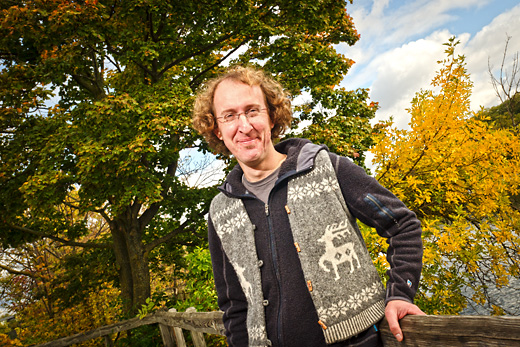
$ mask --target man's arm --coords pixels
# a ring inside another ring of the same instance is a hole
[[[389,324],[390,329],[399,342],[403,337],[398,321],[408,314],[425,314],[412,302],[418,288],[422,266],[422,256],[423,252],[420,223],[415,214],[411,211],[396,197],[373,178],[367,175],[364,170],[346,158],[340,157],[335,166],[339,183],[349,209],[354,216],[367,225],[376,228],[378,234],[386,238],[389,245],[387,252],[387,259],[391,267],[388,273],[386,305],[385,315]],[[338,159],[331,154],[331,159]]]
[[[367,225],[375,228],[379,235],[386,238],[389,246],[387,252],[387,259],[391,267],[388,272],[387,293],[386,301],[395,300],[403,300],[412,303],[418,288],[422,266],[422,256],[423,252],[420,222],[414,213],[410,210],[394,195],[388,190],[379,184],[375,178],[367,175],[363,169],[344,157],[339,157],[338,165],[335,165],[338,179],[343,195],[350,211],[356,218]],[[332,154],[331,159],[336,155]]]

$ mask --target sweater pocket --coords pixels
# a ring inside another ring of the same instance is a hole
[[[389,209],[381,202],[374,196],[370,194],[367,194],[364,199],[364,200],[373,210],[379,217],[385,220],[394,224],[398,225],[398,222],[393,212]]]

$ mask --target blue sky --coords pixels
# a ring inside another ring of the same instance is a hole
[[[421,89],[428,89],[431,81],[439,67],[436,62],[445,57],[443,44],[452,36],[456,36],[461,42],[456,53],[466,55],[467,68],[473,82],[472,109],[477,110],[480,106],[489,107],[498,104],[499,100],[492,88],[488,71],[488,58],[495,71],[500,66],[507,36],[511,37],[509,42],[507,62],[512,62],[513,54],[520,51],[520,0],[354,0],[353,4],[347,3],[347,11],[352,17],[361,38],[354,46],[339,45],[337,49],[356,62],[341,85],[351,89],[362,87],[371,88],[371,100],[379,102],[381,107],[376,116],[376,120],[387,119],[392,115],[398,128],[408,128],[409,117],[405,110],[409,105],[415,93]]]

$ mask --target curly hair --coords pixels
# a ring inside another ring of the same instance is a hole
[[[229,69],[223,74],[207,82],[204,87],[197,95],[194,106],[192,121],[194,127],[205,139],[211,148],[221,154],[227,155],[231,154],[223,142],[215,135],[214,130],[218,127],[214,113],[214,96],[217,86],[223,81],[227,79],[232,79],[241,82],[250,86],[259,86],[263,92],[267,106],[269,110],[269,116],[273,125],[271,133],[271,139],[279,138],[290,126],[292,121],[292,112],[290,99],[279,83],[266,75],[263,71],[250,67],[236,66]]]

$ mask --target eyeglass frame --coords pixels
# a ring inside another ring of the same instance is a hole
[[[257,116],[261,113],[269,109],[267,108],[262,108],[252,107],[246,111],[242,112],[234,113],[236,112],[225,112],[225,116],[215,117],[220,123],[225,124],[232,124],[237,121],[240,117],[242,115],[244,115],[249,122],[252,119],[249,117],[253,117],[253,118]],[[232,116],[234,117],[230,120],[225,120],[226,115],[227,116]],[[250,113],[255,111],[259,113],[255,115],[254,116],[250,115]]]

